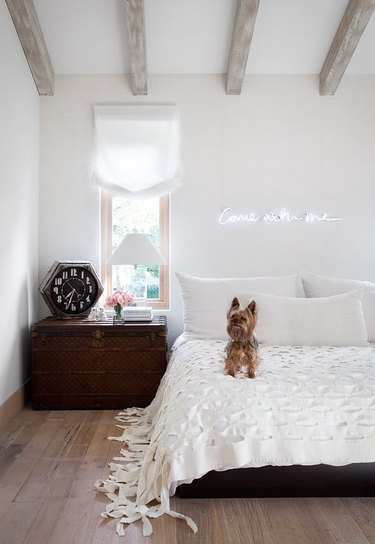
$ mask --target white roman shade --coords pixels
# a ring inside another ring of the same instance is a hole
[[[94,106],[95,128],[94,173],[98,184],[116,194],[130,198],[150,198],[171,192],[181,186],[179,122],[178,108],[173,105],[136,105],[134,106]]]

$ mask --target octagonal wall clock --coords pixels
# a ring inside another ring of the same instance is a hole
[[[39,289],[42,296],[52,313],[59,318],[84,318],[88,316],[92,307],[95,305],[103,292],[103,286],[92,265],[89,261],[55,261],[40,285]]]

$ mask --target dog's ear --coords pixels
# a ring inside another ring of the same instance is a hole
[[[240,305],[240,304],[237,297],[233,298],[231,305],[231,308],[239,307]]]
[[[236,297],[234,298],[233,298],[232,302],[227,312],[227,317],[228,319],[230,315],[233,310],[238,309],[240,305],[237,297]]]
[[[247,308],[254,316],[257,312],[257,308],[255,300],[253,300],[248,304]]]

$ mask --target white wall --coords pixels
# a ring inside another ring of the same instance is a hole
[[[225,96],[223,76],[184,76],[150,76],[148,97],[132,97],[124,76],[59,76],[54,98],[42,98],[41,123],[40,280],[55,259],[89,259],[99,271],[99,192],[90,182],[93,127],[92,104],[103,103],[175,102],[180,106],[182,129],[182,153],[186,185],[172,196],[171,243],[172,309],[168,316],[172,340],[182,329],[181,297],[174,275],[175,270],[203,276],[233,276],[286,274],[305,269],[335,276],[359,278],[375,281],[375,252],[373,248],[375,189],[375,77],[346,76],[335,97],[319,97],[317,76],[247,76],[241,96]],[[226,205],[239,212],[251,210],[262,213],[286,207],[297,213],[308,211],[323,212],[342,217],[343,221],[323,224],[304,224],[298,223],[241,225],[224,227],[217,223],[218,214]],[[46,308],[41,303],[40,314],[46,314]]]
[[[0,321],[0,407],[7,398],[24,384],[30,374],[29,325],[37,319],[38,239],[38,172],[39,150],[39,98],[5,2],[0,2],[0,64],[1,70],[0,93],[0,251],[1,258],[0,275],[1,304]]]

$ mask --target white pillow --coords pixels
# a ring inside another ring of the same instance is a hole
[[[176,273],[181,289],[184,308],[184,332],[199,338],[227,338],[226,327],[226,315],[228,307],[235,296],[240,297],[242,293],[255,292],[264,292],[276,295],[281,295],[295,297],[297,293],[297,275],[273,277],[231,278],[202,278]]]
[[[345,346],[362,346],[367,345],[367,334],[361,302],[361,291],[354,291],[350,293],[330,297],[314,298],[298,298],[274,296],[260,293],[252,293],[240,298],[241,305],[245,305],[252,299],[256,300],[258,311],[258,320],[255,330],[259,342],[266,345],[285,345],[300,346],[304,345]]]
[[[333,278],[309,272],[302,271],[300,274],[306,297],[323,297],[346,293],[358,289],[362,289],[363,295],[362,302],[364,315],[367,331],[369,341],[375,341],[375,284],[367,281],[352,280]]]

